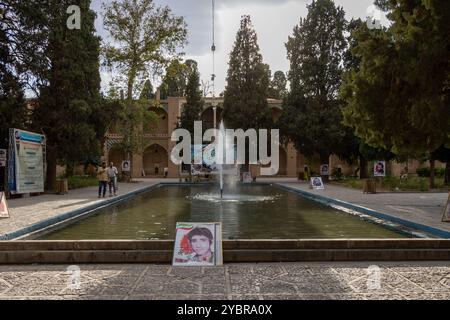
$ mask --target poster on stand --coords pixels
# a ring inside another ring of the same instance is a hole
[[[174,247],[173,264],[175,266],[217,266],[223,264],[222,251],[222,240],[221,223],[190,223],[177,223],[176,228],[175,249]]]
[[[386,175],[386,165],[385,161],[376,161],[374,164],[374,177],[385,177]]]
[[[46,140],[44,135],[39,134],[16,129],[10,129],[9,153],[8,166],[8,184],[10,192],[14,194],[39,193],[44,192],[44,172],[45,156]]]
[[[10,217],[7,203],[5,194],[4,192],[0,192],[0,218],[8,218]]]
[[[323,190],[325,189],[322,178],[320,177],[311,177],[311,185],[312,189],[317,190]]]
[[[329,176],[329,166],[328,164],[324,164],[320,166],[320,175],[323,176]]]
[[[443,215],[442,221],[445,222],[450,222],[450,192],[449,194],[446,205],[445,204]]]

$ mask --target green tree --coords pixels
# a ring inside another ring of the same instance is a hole
[[[233,49],[230,55],[229,67],[227,77],[227,83],[224,95],[224,106],[223,115],[225,123],[228,128],[240,128],[246,130],[250,128],[268,128],[271,124],[271,114],[267,104],[269,82],[269,78],[266,65],[263,64],[262,56],[259,51],[259,47],[257,43],[257,35],[253,28],[251,21],[250,16],[243,16],[241,22],[240,28],[237,34]]]
[[[181,62],[177,58],[170,63],[167,69],[161,85],[161,98],[166,99],[169,97],[181,97],[185,96],[187,81],[188,68],[187,65]]]
[[[0,149],[8,149],[9,132],[9,128],[17,128],[26,129],[27,112],[22,85],[17,77],[13,73],[11,70],[14,70],[14,62],[9,52],[8,39],[4,30],[0,28]],[[0,184],[4,184],[1,180]]]
[[[149,107],[148,100],[135,101],[132,108],[130,108],[129,103],[123,100],[110,100],[109,102],[112,108],[116,109],[117,115],[112,124],[115,133],[123,137],[117,144],[117,147],[122,151],[124,156],[128,158],[131,154],[143,154],[145,148],[148,144],[148,140],[145,136],[145,134],[151,131],[157,124],[160,119],[155,112],[149,111]],[[157,107],[156,101],[153,101],[150,106]],[[131,180],[131,176],[128,176],[129,180]]]
[[[67,165],[67,173],[71,175],[74,164],[101,156],[101,143],[104,133],[97,130],[95,120],[101,111],[99,60],[100,39],[95,34],[94,20],[96,15],[90,8],[90,1],[86,0],[68,1],[52,1],[42,8],[33,8],[45,17],[45,26],[47,36],[44,55],[48,62],[48,69],[44,71],[46,81],[38,87],[39,93],[38,103],[33,112],[32,125],[35,131],[42,132],[47,136],[47,188],[52,190],[55,184],[57,163]],[[67,8],[74,3],[80,7],[82,16],[80,29],[68,30],[67,25]]]
[[[102,100],[99,92],[100,86],[99,63],[99,47],[100,39],[95,34],[94,22],[96,14],[90,10],[90,0],[65,1],[32,0],[28,1],[7,0],[1,3],[7,7],[4,22],[10,42],[10,51],[18,79],[25,84],[27,89],[33,91],[36,97],[33,101],[32,115],[28,125],[32,130],[46,134],[47,138],[47,188],[51,190],[55,185],[57,163],[67,165],[69,175],[75,163],[97,159],[102,153],[101,147],[107,127],[108,116],[102,108]],[[78,5],[81,10],[81,29],[69,30],[67,24],[69,16],[66,11],[70,5]]]
[[[353,33],[358,43],[351,53],[361,60],[359,69],[352,71],[342,86],[342,96],[345,101],[344,115],[346,123],[354,128],[357,136],[373,147],[380,147],[391,151],[397,155],[420,158],[426,156],[431,160],[431,170],[434,166],[434,151],[443,145],[448,145],[450,138],[450,122],[448,77],[450,64],[448,47],[450,30],[448,23],[450,12],[450,3],[446,1],[435,1],[417,0],[413,1],[391,0],[378,0],[377,4],[388,13],[391,24],[388,29],[378,30],[370,30],[365,26],[360,27]],[[434,186],[434,176],[430,176],[430,187]]]
[[[270,98],[279,99],[284,99],[286,95],[287,91],[287,79],[285,73],[282,71],[276,71],[270,84],[269,91],[269,96]]]
[[[126,99],[131,102],[140,92],[145,81],[148,77],[149,72],[160,73],[162,68],[179,55],[176,51],[185,44],[187,34],[186,25],[183,18],[174,16],[169,7],[156,6],[152,0],[115,0],[110,3],[103,5],[104,13],[104,27],[108,31],[113,42],[104,46],[104,50],[107,66],[115,67],[119,74],[124,75],[123,81],[126,88]]]
[[[49,33],[48,20],[52,13],[51,9],[54,3],[47,0],[31,0],[27,1],[13,0],[5,0],[0,3],[0,7],[3,11],[3,16],[1,20],[1,28],[5,38],[2,41],[2,45],[4,45],[10,58],[4,61],[8,63],[8,69],[17,79],[24,88],[33,92],[35,96],[39,96],[39,87],[47,83],[47,76],[50,63],[46,53],[46,49],[48,45]]]
[[[104,27],[108,31],[113,42],[104,46],[104,53],[107,66],[115,69],[119,74],[124,76],[115,79],[115,85],[125,84],[126,90],[126,103],[127,109],[124,113],[122,125],[119,125],[123,138],[122,146],[128,159],[132,160],[132,153],[142,153],[142,143],[141,135],[146,125],[146,117],[156,118],[156,114],[151,114],[136,101],[150,72],[154,74],[160,74],[162,69],[171,61],[179,57],[178,48],[185,44],[187,35],[186,24],[183,18],[174,16],[169,7],[156,6],[152,0],[115,0],[110,3],[103,5],[104,13]],[[139,125],[139,121],[145,122]]]
[[[194,60],[189,59],[182,63],[177,59],[172,61],[166,70],[166,73],[163,79],[161,87],[161,96],[163,99],[167,99],[167,97],[182,97],[186,96],[187,92],[187,84],[191,73],[198,69],[198,63]]]
[[[179,123],[179,127],[185,129],[189,131],[193,138],[194,132],[194,121],[201,121],[201,114],[203,110],[204,103],[200,89],[200,76],[198,71],[195,68],[190,74],[187,85],[186,92],[186,103],[183,108]]]
[[[284,111],[280,119],[282,134],[293,142],[298,150],[307,156],[319,155],[323,163],[328,163],[329,157],[342,142],[346,134],[345,129],[342,124],[341,104],[338,98],[338,91],[342,77],[342,61],[346,46],[346,41],[344,34],[346,25],[345,14],[342,8],[337,6],[330,0],[317,0],[308,5],[308,14],[294,29],[286,44],[290,66],[288,77],[291,85],[291,90],[284,102]]]
[[[444,145],[443,145],[433,152],[432,158],[447,164],[446,165],[444,175],[444,184],[446,185],[450,185],[450,148],[449,148]]]
[[[153,86],[150,80],[146,80],[144,84],[143,88],[140,95],[140,99],[147,100],[151,100],[155,98],[155,96]]]

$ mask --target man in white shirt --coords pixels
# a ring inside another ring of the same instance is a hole
[[[110,197],[113,195],[112,190],[114,190],[114,196],[118,195],[117,194],[117,181],[118,171],[116,167],[114,165],[112,161],[110,164],[110,165],[107,170],[107,173],[109,181],[109,187]]]

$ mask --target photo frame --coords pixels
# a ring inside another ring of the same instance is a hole
[[[222,239],[222,228],[221,223],[205,223],[179,222],[176,226],[176,234],[172,265],[175,266],[218,266],[223,264]]]
[[[374,166],[374,172],[373,170],[374,177],[385,177],[386,175],[386,162],[384,161],[375,161]]]
[[[312,189],[317,190],[323,190],[325,189],[322,178],[320,177],[311,177],[310,180],[310,184],[312,188]]]
[[[9,213],[8,204],[7,206],[6,196],[4,192],[0,192],[0,218],[8,218],[10,217]]]
[[[243,175],[243,183],[249,184],[247,183],[252,183],[252,176],[251,172],[244,172]]]
[[[130,163],[132,163],[128,160],[124,160],[123,162],[122,160],[122,164],[121,166],[122,172],[130,172],[131,168],[130,170]]]
[[[324,164],[320,166],[320,175],[323,176],[329,176],[330,172],[329,174],[329,166],[328,164]]]

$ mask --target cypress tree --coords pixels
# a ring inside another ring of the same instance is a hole
[[[179,127],[186,129],[190,132],[193,137],[194,131],[194,122],[201,120],[201,115],[203,108],[204,103],[200,89],[200,76],[198,71],[195,67],[190,74],[188,80],[186,90],[186,99],[187,101],[183,108],[181,116],[180,121]]]
[[[9,128],[16,128],[25,129],[25,125],[27,113],[22,85],[17,77],[12,72],[14,62],[10,53],[8,45],[8,39],[4,30],[0,28],[0,148],[4,149],[8,148]],[[0,181],[1,184],[4,181]]]
[[[323,164],[328,162],[328,158],[342,141],[345,134],[345,128],[341,125],[342,117],[340,109],[340,103],[337,98],[342,75],[342,61],[346,46],[346,41],[344,34],[346,24],[345,15],[342,7],[336,7],[332,0],[314,0],[308,7],[308,14],[294,29],[293,35],[288,39],[286,46],[290,63],[289,80],[291,84],[291,91],[285,102],[285,111],[280,119],[283,133],[293,142],[298,150],[307,156],[319,155]]]
[[[47,19],[48,37],[45,53],[50,66],[47,72],[47,80],[45,86],[40,87],[39,105],[35,110],[33,117],[33,123],[35,130],[47,134],[47,188],[53,189],[56,178],[56,163],[68,165],[68,174],[71,174],[75,164],[89,159],[98,158],[101,154],[101,141],[105,132],[96,131],[96,122],[101,121],[100,77],[99,68],[100,38],[95,35],[95,14],[90,8],[91,0],[81,0],[77,1],[65,0],[63,1],[50,1]],[[67,8],[75,3],[81,10],[81,28],[70,30],[67,26]]]
[[[227,83],[224,95],[224,108],[223,115],[227,128],[240,128],[246,130],[250,128],[268,128],[271,124],[271,114],[267,104],[269,81],[269,77],[261,55],[257,41],[257,35],[252,25],[250,16],[242,16],[241,25],[236,37],[233,49],[230,55],[229,67],[227,77]]]

